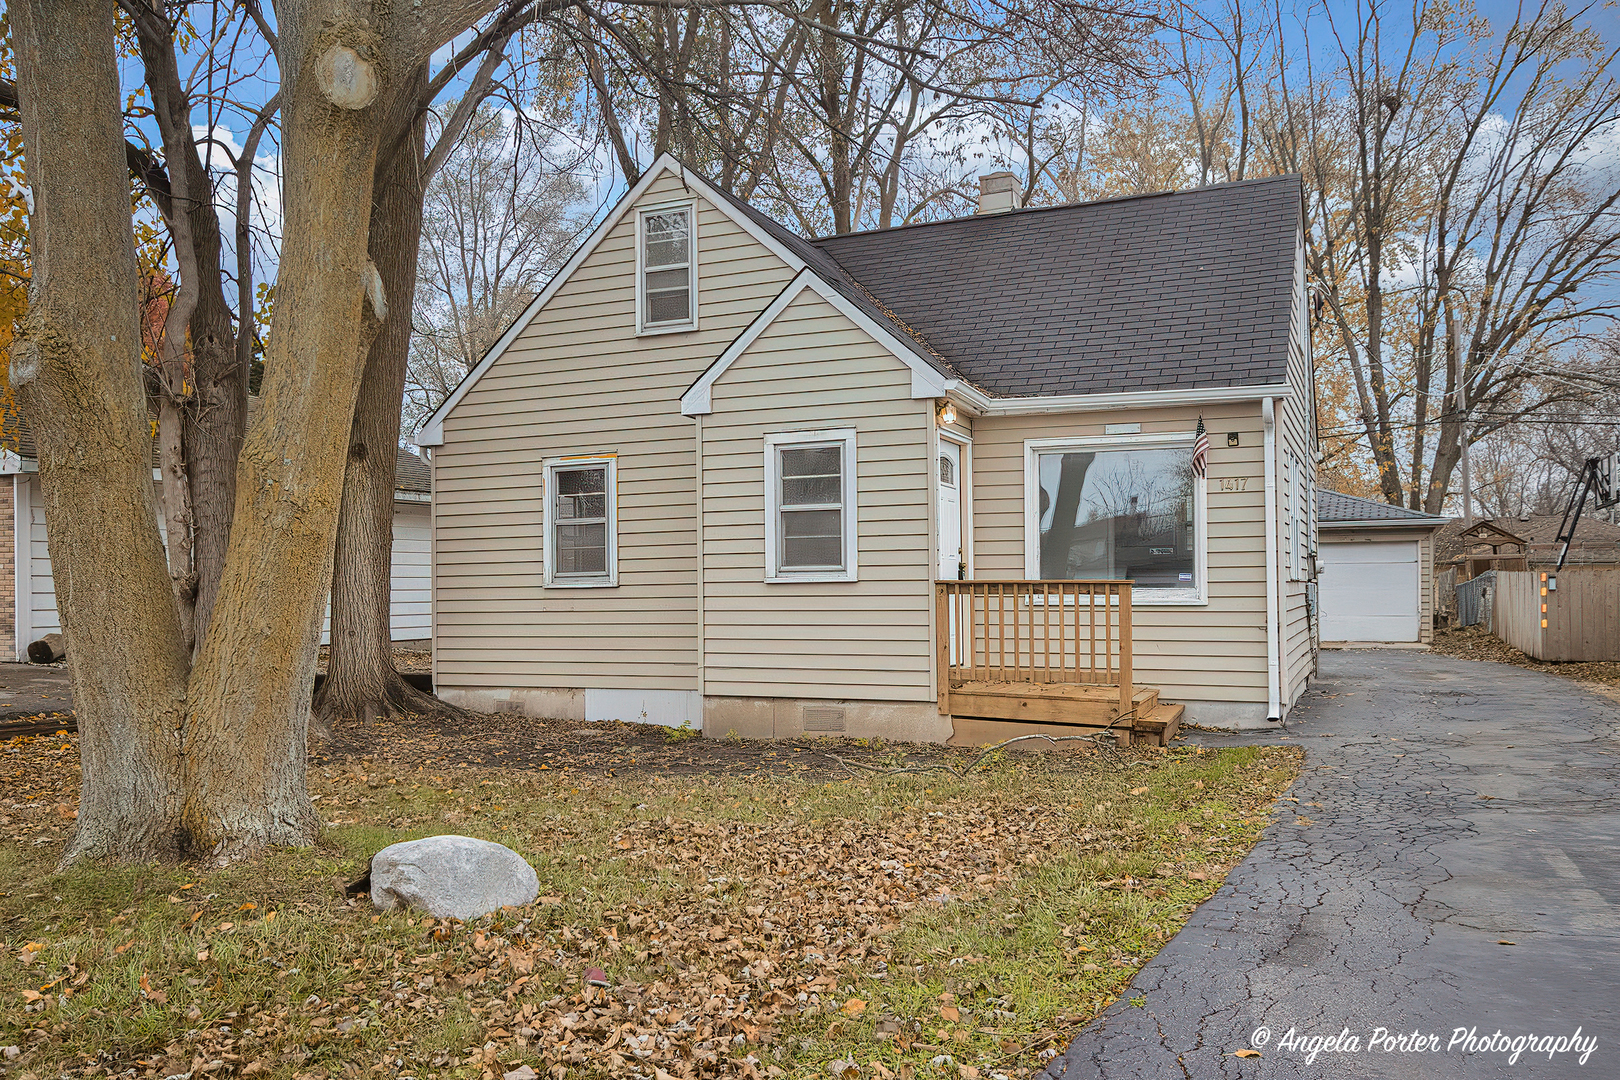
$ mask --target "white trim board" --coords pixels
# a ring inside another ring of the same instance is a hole
[[[694,332],[699,329],[698,199],[691,197],[638,208],[635,221],[635,281],[636,333],[638,337]],[[658,323],[647,322],[646,278],[649,269],[646,265],[646,220],[649,216],[674,210],[683,210],[687,216],[688,257],[687,261],[688,319]]]
[[[443,424],[447,417],[497,360],[501,357],[552,298],[597,248],[653,183],[668,173],[673,173],[717,210],[778,257],[794,272],[804,269],[803,261],[763,230],[700,177],[684,170],[674,156],[666,153],[660,156],[641,178],[622,198],[522,314],[515,320],[441,405],[417,430],[412,441],[419,447],[437,447],[444,443]]]
[[[548,458],[543,461],[542,515],[543,583],[546,589],[616,588],[618,584],[618,556],[617,453],[606,453],[597,455],[578,455]],[[606,571],[600,575],[565,577],[556,571],[556,546],[553,541],[553,530],[558,523],[553,517],[556,486],[555,474],[561,470],[600,467],[605,470],[605,551]]]
[[[945,396],[972,416],[1008,416],[1117,410],[1139,408],[1235,403],[1294,396],[1294,390],[1286,385],[1201,388],[1021,397],[994,397],[956,379],[947,382]]]
[[[808,268],[804,268],[739,335],[681,397],[681,413],[687,417],[712,413],[712,387],[774,321],[805,291],[809,290],[831,305],[909,369],[911,373],[911,398],[928,399],[944,396],[955,383],[926,363],[909,348],[897,341],[892,330],[884,327]]]
[[[855,428],[769,432],[764,435],[765,513],[764,581],[769,583],[824,582],[858,582],[858,537],[857,432]],[[842,569],[798,570],[781,567],[781,483],[779,454],[782,449],[835,444],[841,445],[840,506],[844,565]]]

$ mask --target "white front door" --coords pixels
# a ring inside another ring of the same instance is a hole
[[[939,454],[935,464],[938,496],[937,524],[938,532],[938,560],[937,576],[939,580],[957,580],[963,573],[962,517],[961,512],[961,449],[957,444],[941,439],[939,443]]]

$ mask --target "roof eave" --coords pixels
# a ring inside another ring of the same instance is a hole
[[[1110,393],[1004,397],[991,395],[960,380],[947,385],[945,396],[970,415],[989,417],[1106,411],[1135,408],[1166,407],[1256,401],[1266,398],[1286,398],[1294,396],[1295,390],[1286,384],[1228,387],[1188,388]]]
[[[1449,520],[1442,517],[1416,517],[1414,518],[1392,519],[1387,518],[1344,521],[1323,521],[1318,518],[1318,530],[1323,531],[1378,528],[1440,528]]]

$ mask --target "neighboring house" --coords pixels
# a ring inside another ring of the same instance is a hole
[[[448,701],[564,718],[643,720],[765,737],[829,730],[906,739],[950,739],[962,628],[941,597],[959,577],[1023,597],[1007,609],[1014,636],[1058,623],[1108,628],[1118,604],[1084,597],[1049,601],[1007,581],[1133,579],[1134,679],[1205,723],[1259,725],[1285,714],[1316,670],[1305,596],[1314,552],[1314,430],[1299,178],[1287,177],[1056,208],[1014,210],[998,179],[986,177],[978,216],[808,242],[664,156],[649,170],[417,434],[434,470],[434,687]],[[1027,646],[1005,662],[1027,684],[1048,671]],[[1189,470],[1200,416],[1209,432],[1208,480]]]
[[[0,657],[25,660],[27,644],[60,629],[43,504],[31,435],[25,427],[14,438],[18,451],[0,451]],[[430,516],[431,476],[427,465],[415,454],[401,449],[397,457],[393,529],[391,622],[394,641],[425,641],[431,637]]]
[[[1459,568],[1458,581],[1466,580],[1487,569],[1549,570],[1557,565],[1561,546],[1557,539],[1564,520],[1561,514],[1547,515],[1525,515],[1515,518],[1484,519],[1467,528],[1460,519],[1451,519],[1439,535],[1442,565],[1449,563]],[[1566,568],[1620,568],[1620,526],[1608,522],[1589,504],[1577,527],[1565,563]]]
[[[1317,518],[1319,533],[1318,596],[1321,640],[1325,643],[1430,643],[1433,634],[1435,601],[1434,568],[1435,534],[1448,520],[1380,502],[1323,489],[1317,492]]]

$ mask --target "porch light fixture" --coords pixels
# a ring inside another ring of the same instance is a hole
[[[937,416],[938,423],[942,426],[954,425],[957,421],[957,413],[953,403],[947,400],[943,402],[938,411]]]

